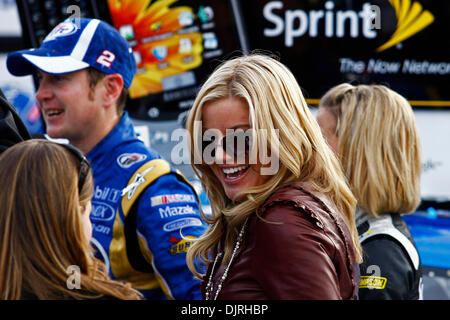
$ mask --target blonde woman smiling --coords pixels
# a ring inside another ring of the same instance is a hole
[[[337,160],[322,136],[318,125],[309,110],[294,76],[282,63],[268,56],[253,54],[225,62],[209,77],[197,96],[187,121],[187,128],[191,135],[191,160],[211,203],[212,217],[204,217],[210,225],[207,233],[192,245],[188,253],[188,265],[197,276],[203,279],[202,294],[205,299],[355,299],[359,280],[357,263],[361,253],[354,220],[355,199],[347,185]],[[193,262],[198,258],[209,266],[205,275],[199,273]],[[261,153],[267,155],[271,161],[280,161],[275,165],[260,157]],[[194,162],[201,157],[214,161]],[[212,131],[214,138],[205,138]]]

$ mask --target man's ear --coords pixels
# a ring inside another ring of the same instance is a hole
[[[117,101],[119,98],[121,93],[124,86],[124,82],[122,76],[119,74],[112,74],[108,75],[105,75],[107,76],[103,79],[105,88],[104,95],[104,101],[106,105],[116,105]]]

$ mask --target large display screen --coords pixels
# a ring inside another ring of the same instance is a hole
[[[128,41],[132,48],[137,65],[137,73],[129,90],[130,103],[126,106],[134,118],[146,120],[167,120],[176,119],[180,113],[189,109],[199,87],[219,62],[229,57],[234,53],[239,54],[240,45],[234,22],[234,16],[231,5],[228,1],[220,0],[199,1],[193,0],[161,0],[157,1],[135,0],[107,0],[107,5],[112,23]]]
[[[317,104],[320,98],[329,88],[342,82],[363,83],[383,83],[407,98],[414,107],[450,107],[450,48],[447,33],[450,28],[449,1],[403,0],[287,0],[282,1],[264,0],[256,1],[241,1],[242,12],[247,30],[250,49],[266,49],[277,53],[283,63],[287,64],[295,74],[310,104]]]

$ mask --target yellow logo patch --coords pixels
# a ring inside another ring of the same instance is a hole
[[[383,277],[371,276],[362,276],[361,275],[360,280],[359,288],[379,289],[384,289],[386,285],[387,281],[387,278]]]
[[[175,242],[175,244],[171,246],[170,250],[170,254],[172,255],[176,255],[180,253],[186,253],[191,245],[192,244],[192,240],[197,238],[191,236],[187,236],[186,239],[182,239],[180,240],[173,237],[172,236],[170,242]]]

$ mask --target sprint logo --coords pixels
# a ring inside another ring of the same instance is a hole
[[[388,41],[375,50],[379,52],[383,51],[397,44],[410,37],[429,26],[434,20],[434,16],[428,11],[423,9],[421,4],[415,1],[411,5],[411,0],[389,0],[395,11],[397,18],[397,25],[396,30]]]
[[[374,39],[378,36],[376,30],[381,28],[380,21],[380,17],[382,13],[379,7],[368,2],[363,3],[362,10],[358,12],[353,10],[335,10],[335,3],[332,1],[325,1],[323,10],[314,10],[306,11],[299,9],[292,10],[284,8],[284,3],[281,1],[268,1],[263,8],[263,16],[272,26],[263,30],[264,36],[269,37],[273,37],[284,36],[284,45],[287,47],[292,47],[296,38],[307,36],[314,38],[321,36],[328,38],[342,38],[344,37]],[[392,7],[394,8],[397,19],[397,24],[396,29],[388,41],[376,49],[377,53],[383,51],[403,41],[429,26],[434,20],[434,16],[428,11],[423,9],[422,5],[418,1],[404,0],[388,0]]]
[[[263,30],[265,37],[277,37],[284,34],[284,43],[286,47],[292,47],[294,43],[294,39],[308,34],[310,38],[315,38],[324,34],[325,37],[330,38],[334,37],[341,38],[346,36],[348,29],[345,25],[349,24],[350,37],[357,38],[361,35],[366,38],[375,38],[377,34],[373,25],[373,21],[377,19],[377,13],[372,9],[378,6],[371,6],[370,3],[364,3],[361,11],[357,12],[353,10],[335,10],[335,3],[327,0],[324,4],[324,10],[311,10],[307,12],[300,9],[293,10],[285,9],[283,1],[270,1],[263,7],[263,16],[269,22],[273,24],[273,28],[266,28]],[[284,9],[284,17],[281,15]]]

